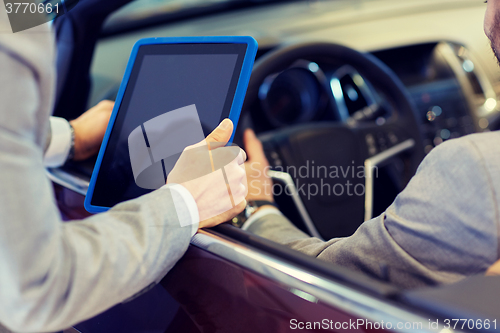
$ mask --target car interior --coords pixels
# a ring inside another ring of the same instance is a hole
[[[241,146],[243,129],[252,128],[263,143],[276,189],[292,188],[289,192],[282,190],[274,197],[280,209],[301,231],[324,240],[352,235],[363,222],[382,214],[409,182],[424,157],[435,147],[448,140],[479,132],[499,130],[500,126],[500,71],[482,29],[485,4],[476,0],[268,1],[190,1],[133,1],[115,12],[106,21],[101,31],[94,29],[76,35],[64,27],[59,27],[58,93],[54,115],[73,119],[101,100],[115,98],[133,45],[138,39],[146,37],[219,35],[250,35],[257,39],[259,48],[234,142]],[[472,277],[454,285],[404,290],[372,276],[326,263],[229,225],[222,225],[207,232],[244,245],[323,277],[403,308],[435,318],[498,318],[500,289],[498,280],[485,280],[482,276]],[[94,157],[82,162],[69,162],[61,168],[46,170],[54,184],[61,212],[67,219],[84,217],[83,200],[96,159]],[[325,180],[333,189],[341,180],[332,178],[300,177],[296,171],[313,160],[317,165],[334,165],[344,169],[361,164],[377,172],[376,177],[347,177],[341,181],[364,187],[363,195],[307,196],[300,192],[300,184],[323,186]],[[64,197],[58,186],[69,189],[79,195]],[[387,266],[387,276],[395,268]]]

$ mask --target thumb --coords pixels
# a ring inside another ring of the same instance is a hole
[[[252,129],[247,129],[244,133],[244,143],[245,149],[248,155],[248,159],[254,161],[266,161],[266,159],[261,141],[257,137]]]
[[[221,122],[217,128],[212,131],[206,138],[206,142],[210,147],[212,149],[222,146],[226,145],[230,139],[232,135],[233,129],[233,124],[231,120],[226,118]]]

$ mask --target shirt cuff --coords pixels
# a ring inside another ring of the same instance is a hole
[[[269,206],[271,207],[267,207],[260,209],[255,213],[250,216],[246,222],[242,225],[241,229],[244,230],[248,230],[251,225],[252,224],[259,219],[271,214],[274,214],[282,216],[282,213],[275,207]]]
[[[58,167],[62,165],[66,162],[71,146],[71,131],[69,123],[66,119],[57,117],[50,117],[51,139],[47,150],[44,156],[44,163],[45,167]]]
[[[161,189],[170,189],[174,203],[174,207],[180,207],[182,205],[187,208],[189,216],[182,216],[185,214],[179,214],[181,210],[176,208],[178,216],[181,226],[191,226],[191,237],[195,235],[199,227],[199,215],[198,208],[196,202],[190,192],[186,188],[181,185],[177,184],[169,184],[161,187]]]

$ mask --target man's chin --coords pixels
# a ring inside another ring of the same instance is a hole
[[[499,65],[500,67],[500,48],[496,46],[494,42],[491,42],[491,48],[496,58]]]
[[[486,34],[488,38],[490,41],[491,48],[496,58],[499,65],[500,65],[500,12],[498,12],[495,16],[494,23],[491,28]]]

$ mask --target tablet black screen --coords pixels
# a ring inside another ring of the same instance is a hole
[[[95,206],[111,207],[123,201],[135,198],[151,191],[137,186],[134,180],[128,146],[128,137],[133,130],[147,121],[167,112],[190,105],[196,105],[202,128],[206,137],[221,121],[229,116],[247,45],[243,44],[166,44],[164,45],[144,45],[139,48],[136,59],[103,156],[101,166],[96,181],[91,204]]]

